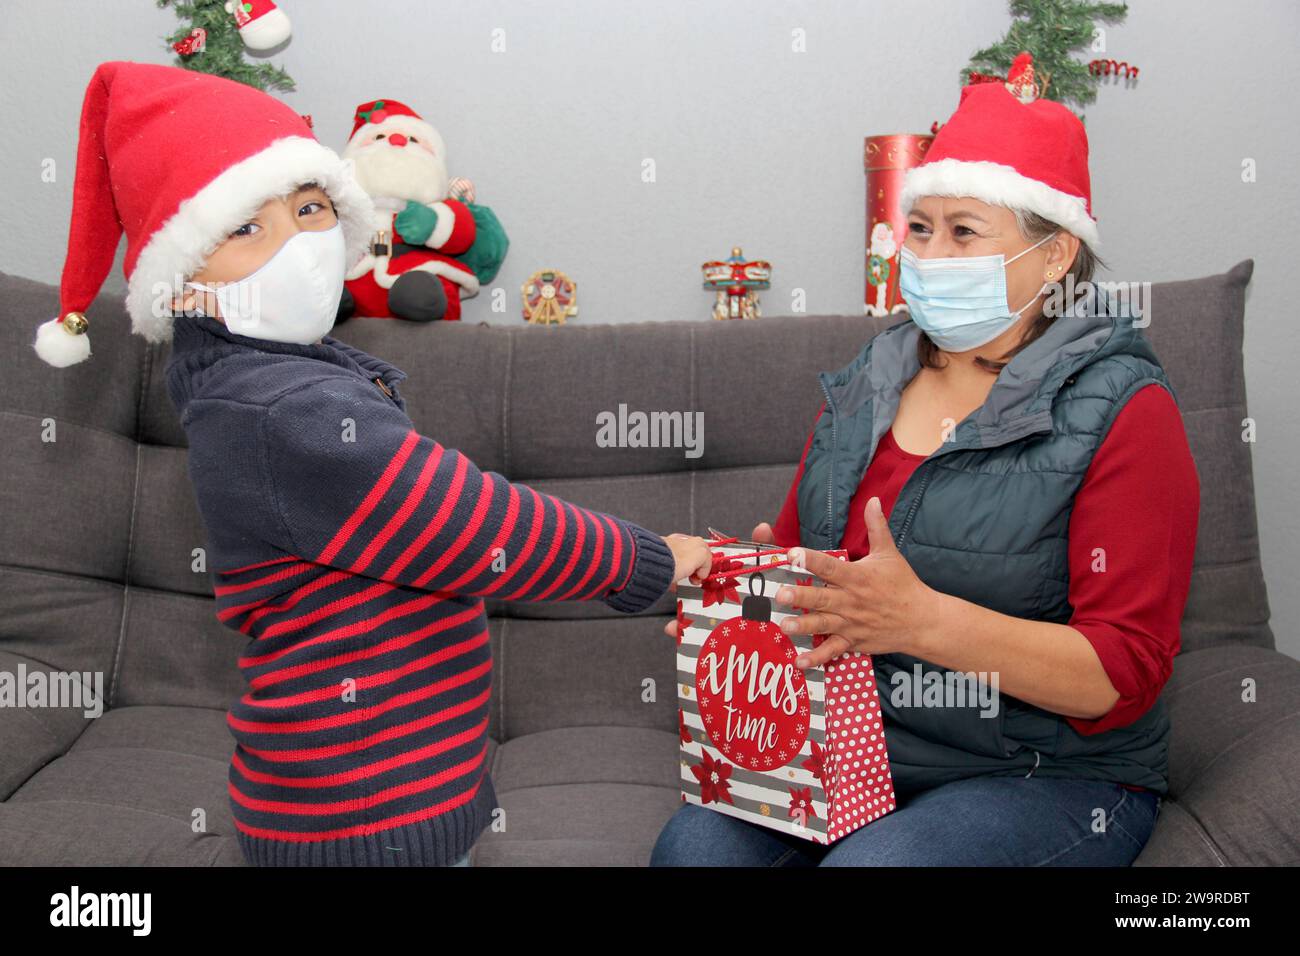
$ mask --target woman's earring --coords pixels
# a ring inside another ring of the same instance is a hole
[[[1052,279],[1055,274],[1055,270],[1049,270],[1046,274],[1047,279]]]

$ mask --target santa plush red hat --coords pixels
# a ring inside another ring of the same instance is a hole
[[[899,208],[905,215],[921,196],[970,197],[987,203],[1035,212],[1073,234],[1095,252],[1100,244],[1097,223],[1091,212],[1087,136],[1082,122],[1069,108],[1059,103],[1038,98],[1030,55],[1024,52],[1016,58],[1007,81],[980,83],[964,86],[956,113],[939,129],[922,163],[905,173]]]
[[[60,315],[38,327],[34,348],[43,360],[57,368],[75,364],[91,355],[85,313],[111,269],[122,233],[128,240],[123,270],[128,284],[126,306],[134,331],[153,343],[171,340],[173,298],[213,251],[269,199],[285,195],[304,182],[317,182],[330,198],[343,228],[349,263],[359,260],[368,241],[373,202],[354,180],[352,163],[318,142],[304,118],[278,99],[239,82],[176,67],[123,61],[100,63],[87,88],[82,107],[68,248],[60,288]]]
[[[340,154],[356,163],[358,182],[371,194],[382,195],[391,182],[381,175],[377,180],[374,174],[376,155],[366,153],[365,147],[375,138],[386,137],[395,145],[404,145],[409,140],[420,141],[431,148],[424,160],[425,167],[416,181],[405,183],[413,191],[404,193],[404,197],[431,204],[445,198],[451,185],[447,172],[445,144],[437,129],[409,106],[391,98],[371,100],[355,107],[351,137]],[[398,154],[380,153],[390,159],[398,159]],[[446,219],[449,228],[453,218],[449,215]]]
[[[401,131],[405,133],[424,134],[435,140],[442,142],[435,129],[414,110],[401,102],[391,99],[378,99],[359,105],[354,112],[353,125],[349,140],[349,144],[356,140],[358,132],[365,126],[369,125],[374,129]]]

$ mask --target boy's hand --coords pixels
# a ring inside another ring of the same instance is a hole
[[[751,540],[760,544],[774,544],[774,531],[769,523],[763,522],[756,526],[752,533]],[[669,637],[677,637],[677,622],[674,618],[666,623],[664,630]],[[686,538],[682,535],[674,535],[665,539],[677,557],[678,551],[673,547],[671,538]],[[707,560],[706,572],[712,568],[711,554]],[[679,557],[678,562],[678,571],[681,572],[681,562]],[[679,580],[683,575],[679,573],[675,580]],[[701,541],[704,539],[688,539]],[[705,544],[707,553],[707,541]]]
[[[674,588],[677,582],[683,579],[689,579],[698,584],[697,576],[701,578],[709,573],[712,567],[712,555],[706,541],[701,537],[676,533],[665,536],[665,540],[675,559]]]

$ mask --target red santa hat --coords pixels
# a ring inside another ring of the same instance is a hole
[[[1026,52],[1017,57],[1007,82],[978,83],[963,87],[957,111],[938,131],[922,163],[906,172],[900,200],[901,211],[906,215],[921,196],[970,197],[992,204],[1035,212],[1076,236],[1095,252],[1100,245],[1097,224],[1091,212],[1087,137],[1083,124],[1072,110],[1059,103],[1038,98],[1031,57]]]
[[[435,146],[435,156],[444,156],[442,139],[435,128],[410,107],[394,99],[378,99],[359,105],[354,112],[354,122],[348,145],[356,144],[361,138],[379,128],[390,134],[421,137]]]
[[[134,331],[153,343],[171,340],[172,299],[219,245],[269,199],[285,195],[304,182],[316,182],[330,197],[344,232],[349,264],[364,255],[373,202],[354,180],[352,163],[318,142],[304,118],[278,99],[239,82],[177,67],[122,61],[100,63],[87,88],[82,108],[69,238],[60,291],[60,315],[38,327],[34,348],[43,360],[57,368],[75,364],[91,355],[85,313],[111,269],[122,233],[128,240],[123,270],[128,284],[126,306]]]

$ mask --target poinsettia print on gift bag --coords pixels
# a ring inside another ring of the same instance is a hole
[[[679,581],[676,626],[682,799],[686,801],[826,845],[891,811],[896,807],[871,656],[854,653],[841,655],[823,668],[798,669],[796,655],[821,643],[826,637],[786,636],[779,621],[800,612],[777,603],[773,596],[782,584],[821,586],[810,573],[790,566],[784,549],[766,545],[712,543],[713,569],[700,587]],[[847,558],[844,551],[829,551],[832,556]]]

